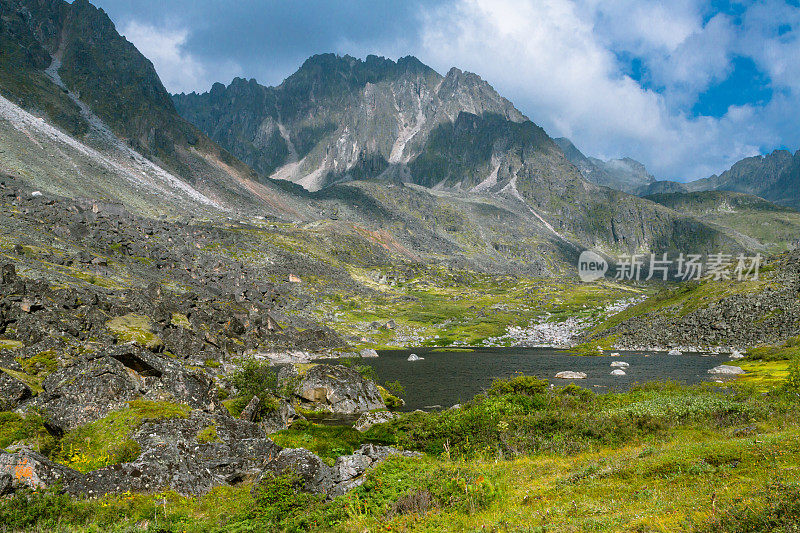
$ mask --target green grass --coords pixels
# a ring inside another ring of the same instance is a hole
[[[55,440],[46,429],[44,426],[44,419],[40,416],[33,413],[29,413],[24,416],[14,412],[4,411],[0,413],[0,448],[6,448],[13,444],[20,443],[25,443],[38,452],[46,455],[55,447]]]
[[[146,348],[155,350],[163,347],[163,342],[157,335],[152,332],[150,319],[145,316],[132,313],[126,315],[114,318],[108,321],[106,325],[111,332],[122,342],[134,342],[139,345]]]
[[[427,267],[393,286],[380,285],[372,281],[374,277],[392,272],[350,268],[351,276],[358,282],[374,289],[375,293],[333,294],[320,306],[319,313],[336,315],[329,325],[344,335],[368,338],[366,342],[355,343],[360,347],[389,348],[398,347],[398,338],[409,335],[422,339],[414,344],[439,347],[481,346],[489,339],[502,337],[510,326],[525,327],[549,314],[549,320],[560,321],[570,317],[598,318],[603,307],[618,300],[642,294],[643,290],[609,282],[586,284],[549,279],[521,278]],[[392,319],[397,325],[396,330],[370,328],[370,324],[375,322],[382,326]]]
[[[140,400],[130,402],[129,407],[111,413],[101,420],[79,427],[65,434],[59,443],[59,449],[53,454],[57,461],[82,472],[86,472],[117,463],[133,460],[139,453],[138,444],[130,438],[131,432],[146,420],[153,420],[188,417],[190,410],[188,406],[178,404]]]
[[[289,428],[270,435],[271,439],[278,445],[288,448],[306,448],[332,464],[338,456],[351,454],[365,443],[383,441],[375,432],[362,433],[348,426],[337,426],[321,425],[301,420],[296,422]]]
[[[16,350],[25,346],[22,342],[13,340],[5,339],[0,339],[0,350]]]
[[[222,442],[218,435],[217,430],[215,425],[210,425],[198,432],[197,437],[197,441],[201,444],[205,444],[217,442]]]

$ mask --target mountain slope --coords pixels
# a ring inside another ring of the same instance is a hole
[[[757,240],[760,245],[749,244],[753,248],[763,247],[765,251],[775,252],[798,246],[800,242],[800,213],[790,208],[778,205],[755,196],[727,191],[703,191],[705,192],[653,194],[646,198],[679,212],[696,218],[727,232],[733,236],[746,236]]]
[[[199,203],[213,208],[255,210],[282,216],[295,216],[305,203],[274,184],[256,184],[252,171],[179,116],[152,65],[134,46],[118,34],[107,15],[84,0],[77,0],[71,4],[60,0],[0,0],[0,21],[3,31],[0,40],[0,94],[7,99],[3,104],[3,127],[8,130],[11,149],[0,155],[0,164],[8,172],[13,172],[42,188],[55,187],[52,191],[73,197],[93,191],[140,208],[135,201],[138,194],[158,196],[168,189],[190,190],[188,200],[204,198]],[[48,154],[61,180],[50,180],[47,165],[32,165],[26,160],[31,147],[41,144],[40,133],[49,138],[63,133],[73,140],[44,144],[46,150],[67,144],[72,146],[65,154]],[[29,113],[55,126],[57,131],[40,132],[36,125],[24,113]],[[87,165],[99,171],[101,179]],[[158,204],[148,204],[157,212]],[[131,186],[139,191],[130,195]]]
[[[505,202],[518,203],[538,221],[544,236],[554,237],[574,248],[595,247],[610,251],[632,251],[659,248],[707,248],[734,244],[727,237],[689,217],[684,217],[652,203],[588,183],[545,131],[532,122],[477,75],[453,68],[443,77],[411,56],[394,61],[369,55],[365,61],[327,54],[309,58],[298,71],[276,87],[265,87],[252,80],[235,79],[228,87],[217,83],[208,94],[176,94],[173,98],[180,113],[227,149],[252,166],[264,176],[290,180],[314,192],[352,180],[376,179],[393,183],[411,183],[444,192],[493,196]],[[624,162],[620,165],[635,175],[639,169]]]
[[[746,158],[736,163],[728,170],[720,174],[685,184],[689,191],[722,190],[756,195],[779,204],[796,208],[800,208],[800,156],[800,150],[793,154],[786,150],[775,150],[771,154]]]

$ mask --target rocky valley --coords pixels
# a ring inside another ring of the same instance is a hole
[[[783,150],[741,161],[722,174],[686,184],[659,180],[633,158],[586,157],[568,138],[553,138],[478,75],[452,67],[443,75],[416,58],[316,54],[275,87],[239,77],[204,92],[169,94],[151,61],[120,33],[106,12],[85,0],[0,0],[0,531],[584,531],[794,531],[800,518],[797,465],[800,314],[800,220],[796,195],[797,155]],[[489,363],[485,390],[454,405],[406,404],[404,383],[379,373],[372,361],[400,348],[407,375],[442,372],[436,360],[485,348],[509,356],[532,346],[560,367],[550,375],[497,374]],[[729,273],[682,282],[615,275],[626,255],[648,259],[682,253],[759,256],[759,275],[742,281]],[[724,362],[683,385],[658,379],[637,383],[633,369],[645,357],[659,365],[664,354],[712,356]],[[592,249],[608,270],[595,281],[581,282],[575,269],[583,251]],[[579,387],[598,367],[612,386]],[[597,362],[590,371],[580,365],[590,356]]]

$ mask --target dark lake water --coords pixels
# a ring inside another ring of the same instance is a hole
[[[691,385],[712,379],[707,370],[730,360],[725,354],[704,356],[696,354],[672,355],[661,352],[620,352],[619,356],[580,357],[567,355],[563,351],[545,348],[478,348],[470,352],[432,352],[433,348],[417,348],[409,350],[379,351],[379,358],[362,360],[375,369],[381,383],[398,379],[405,388],[406,410],[446,407],[465,402],[487,388],[495,377],[507,378],[517,373],[538,376],[558,386],[574,383],[598,393],[627,389],[635,383],[672,380]],[[555,374],[562,371],[578,371],[587,373],[587,379],[579,380],[554,379]],[[618,377],[610,375],[613,368],[609,365],[616,359],[630,364],[625,376]],[[413,362],[406,361],[410,353],[416,353],[425,360]]]

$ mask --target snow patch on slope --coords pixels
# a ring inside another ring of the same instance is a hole
[[[59,151],[63,148],[71,149],[92,160],[115,174],[122,176],[139,187],[143,188],[150,192],[157,192],[174,198],[191,200],[215,207],[219,206],[184,182],[154,164],[128,147],[118,153],[103,153],[83,143],[48,124],[44,120],[29,113],[0,95],[0,120],[6,121],[15,129],[23,133],[35,143],[44,149],[35,137],[46,141]]]
[[[177,177],[157,165],[131,148],[114,134],[104,122],[64,84],[58,73],[61,63],[60,59],[57,55],[44,73],[57,85],[65,90],[81,111],[82,115],[90,127],[90,137],[99,143],[103,153],[87,145],[51,126],[42,119],[34,116],[6,99],[0,96],[0,116],[11,123],[16,129],[23,131],[29,136],[33,131],[54,141],[69,146],[85,156],[91,158],[136,184],[151,191],[155,189],[164,194],[178,198],[183,197],[192,201],[219,208],[219,205]]]

